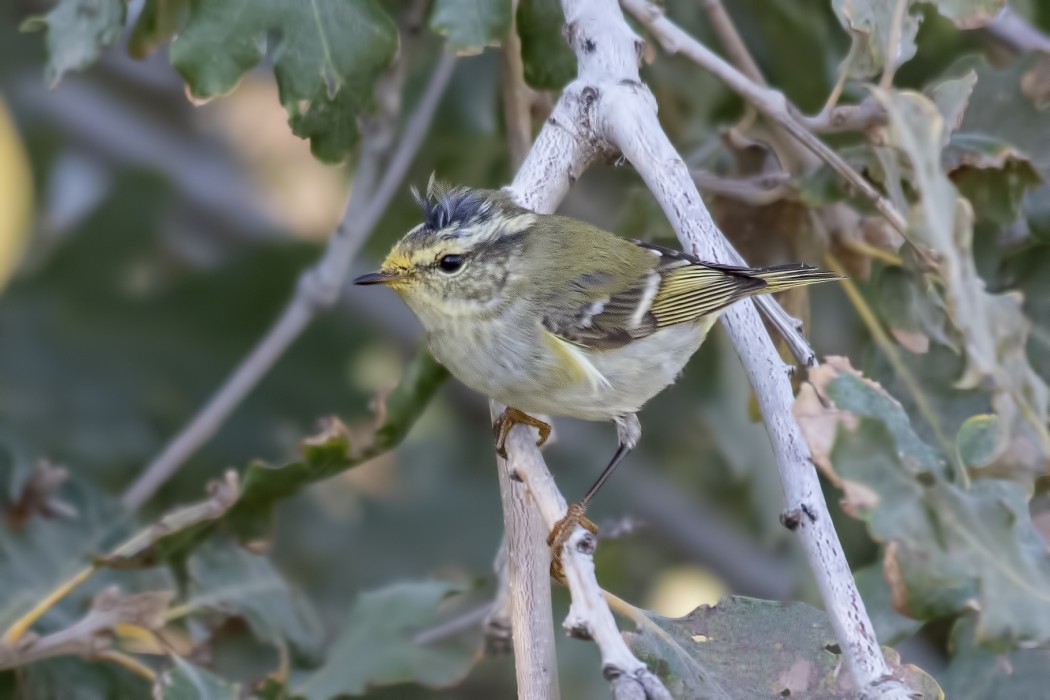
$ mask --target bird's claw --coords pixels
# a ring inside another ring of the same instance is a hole
[[[598,534],[598,526],[592,521],[586,517],[586,506],[581,503],[573,503],[568,507],[565,515],[554,524],[547,538],[547,543],[551,551],[550,575],[559,583],[567,586],[563,565],[561,559],[563,548],[578,525],[594,535]]]
[[[497,418],[492,427],[496,445],[496,452],[503,459],[507,459],[506,446],[506,441],[512,427],[516,424],[523,424],[538,429],[539,437],[536,443],[538,447],[544,445],[550,436],[551,428],[550,424],[541,421],[515,408],[507,407]]]

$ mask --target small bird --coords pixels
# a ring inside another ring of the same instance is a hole
[[[443,186],[432,177],[425,198],[412,190],[425,219],[396,244],[378,271],[354,279],[356,285],[382,284],[394,288],[422,323],[434,357],[469,387],[508,406],[493,427],[498,452],[504,457],[507,434],[516,422],[538,428],[540,446],[548,438],[550,426],[529,414],[544,414],[615,423],[619,444],[614,456],[580,502],[574,504],[550,532],[553,577],[563,582],[560,551],[577,524],[595,533],[598,529],[584,514],[596,492],[640,440],[641,428],[636,414],[648,400],[673,383],[724,309],[742,298],[840,278],[802,263],[752,269],[704,262],[690,255],[648,243],[625,239],[581,221],[563,216],[537,214],[516,204],[505,191]]]

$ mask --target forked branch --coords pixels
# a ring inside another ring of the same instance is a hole
[[[699,195],[688,170],[658,123],[654,99],[637,74],[643,42],[629,28],[616,0],[563,0],[567,37],[578,58],[579,78],[567,87],[508,191],[522,204],[538,212],[551,212],[583,170],[598,158],[619,151],[635,166],[673,225],[684,248],[702,257],[725,263],[738,263],[741,259],[716,226]],[[806,445],[790,410],[793,398],[787,372],[752,303],[734,305],[725,315],[726,326],[756,393],[773,446],[787,500],[785,517],[802,541],[856,688],[866,697],[906,698],[908,689],[894,679],[884,659],[835,532]],[[602,652],[603,665],[617,695],[629,689],[640,696],[663,697],[667,690],[651,682],[656,678],[626,649],[597,586],[591,558],[593,537],[579,527],[566,546],[562,557],[573,602],[566,625],[571,632],[593,637]],[[522,428],[516,428],[508,445],[508,472],[523,480],[549,526],[562,516],[566,507],[537,449]],[[716,66],[750,96],[765,114],[787,115],[784,96],[759,86],[697,42],[690,50],[710,53]],[[623,0],[647,24],[662,18],[658,11],[643,0]],[[819,151],[827,148],[795,120],[783,120],[788,132],[805,131],[806,145]]]

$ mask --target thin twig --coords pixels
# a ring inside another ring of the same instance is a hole
[[[842,105],[832,107],[815,116],[799,115],[798,119],[806,128],[815,133],[863,132],[873,127],[884,125],[887,119],[885,111],[875,100],[869,97],[858,104]]]
[[[1016,52],[1040,51],[1050,55],[1050,37],[1029,23],[1006,5],[983,30],[997,40],[1008,45]]]
[[[817,138],[798,118],[799,112],[781,92],[757,84],[665,17],[661,10],[647,0],[622,0],[623,6],[656,37],[665,50],[671,53],[680,53],[697,63],[717,77],[731,89],[757,108],[765,116],[781,126],[849,183],[862,195],[902,234],[907,230],[907,219],[869,182],[832,149]]]
[[[784,172],[766,174],[744,178],[725,178],[703,170],[692,170],[691,175],[696,186],[701,190],[754,206],[765,206],[784,199],[794,192],[790,184],[790,176]]]
[[[748,50],[721,0],[702,0],[701,4],[705,10],[713,29],[723,46],[731,62],[740,68],[740,70],[757,84],[765,86],[766,83],[756,63]]]
[[[0,641],[0,645],[15,645],[29,630],[31,626],[67,595],[95,573],[97,566],[92,565],[82,569],[48,593],[45,597],[17,619],[4,633]]]
[[[490,601],[471,608],[439,624],[417,633],[413,639],[413,643],[420,646],[427,646],[476,628],[489,614],[493,607],[493,602]]]
[[[357,251],[380,217],[402,181],[428,129],[454,68],[455,57],[442,55],[414,112],[406,124],[379,184],[373,189],[367,183],[369,172],[378,172],[378,165],[384,154],[367,146],[371,139],[365,138],[366,149],[361,156],[351,195],[340,226],[331,238],[321,260],[301,276],[294,295],[278,319],[221,387],[191,420],[165,447],[124,494],[123,503],[132,510],[140,507],[175,473],[181,464],[215,433],[233,411],[316,316],[336,302],[348,269]]]

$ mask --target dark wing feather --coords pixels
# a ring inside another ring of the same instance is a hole
[[[706,315],[720,310],[739,299],[767,286],[765,281],[751,275],[749,269],[706,263],[684,253],[646,243],[633,241],[637,245],[652,251],[659,257],[654,266],[626,284],[614,288],[602,274],[588,274],[574,280],[568,297],[584,300],[569,312],[544,317],[544,325],[550,332],[571,343],[593,349],[613,349],[649,335],[663,327],[696,320]]]
[[[570,298],[581,298],[585,301],[567,313],[547,315],[542,322],[548,330],[563,339],[577,345],[597,349],[610,349],[624,346],[636,338],[643,337],[655,330],[654,319],[644,314],[636,319],[636,312],[642,304],[652,276],[655,283],[657,279],[655,269],[623,288],[615,289],[601,274],[585,274],[572,281],[572,289],[569,294]]]
[[[765,281],[753,275],[754,271],[747,268],[708,263],[682,252],[642,242],[636,242],[641,246],[658,252],[662,258],[658,269],[662,278],[660,287],[648,310],[654,317],[658,328],[695,320],[723,309],[734,302],[767,286]]]

